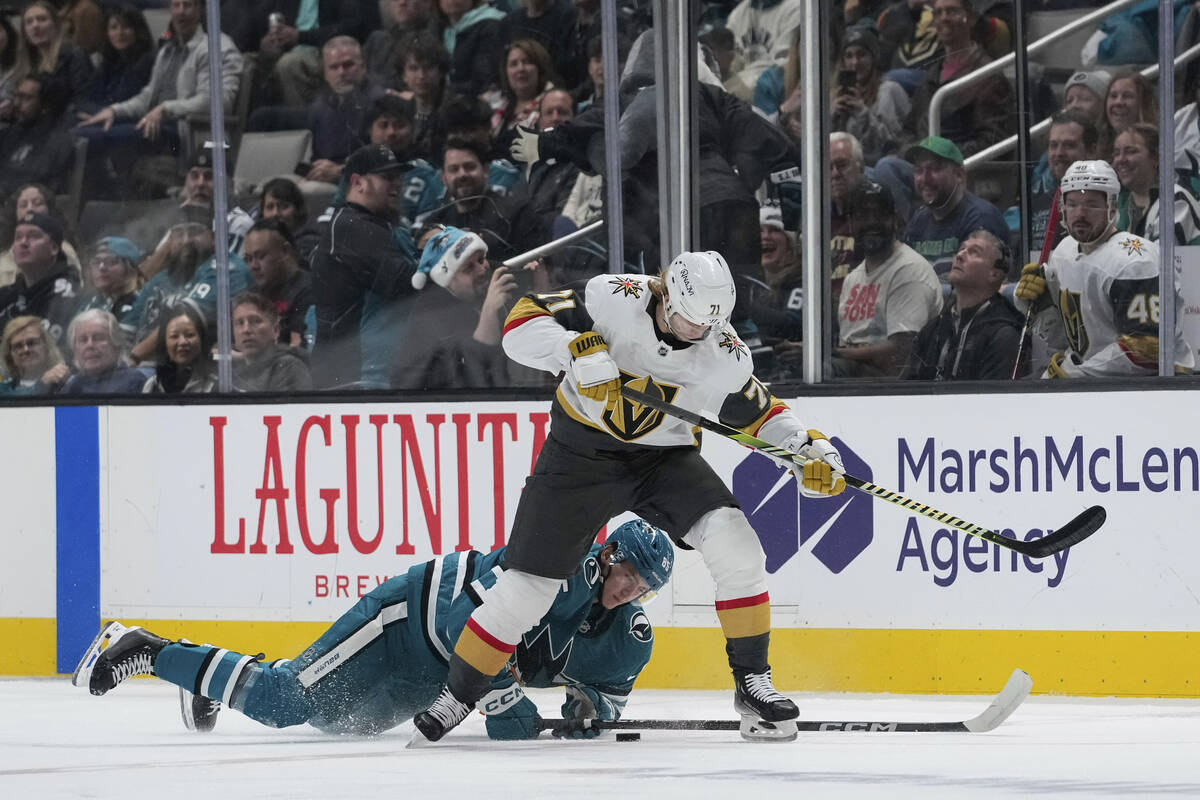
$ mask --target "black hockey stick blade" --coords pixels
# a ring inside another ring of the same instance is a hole
[[[1043,558],[1083,540],[1099,529],[1106,517],[1104,507],[1093,506],[1051,535],[1029,542],[1019,540],[937,509],[847,473],[844,478],[847,485],[855,489],[968,534],[1031,557]],[[667,402],[664,398],[626,386],[622,386],[622,394],[631,400],[769,455],[787,464],[803,464],[806,458],[732,427]]]
[[[959,721],[934,722],[824,720],[796,720],[797,731],[810,732],[960,732],[981,733],[993,730],[1005,721],[1024,701],[1032,689],[1032,678],[1022,670],[1015,669],[1001,692],[995,696],[988,708],[973,718]],[[740,731],[741,722],[734,720],[669,719],[629,719],[612,721],[597,720],[592,722],[593,727],[603,730],[669,730]],[[569,730],[580,725],[576,720],[544,719],[543,730]]]
[[[1010,548],[1034,558],[1042,558],[1077,544],[1095,533],[1106,522],[1106,509],[1102,506],[1096,505],[1087,509],[1065,525],[1044,537],[1030,541],[1014,541]]]

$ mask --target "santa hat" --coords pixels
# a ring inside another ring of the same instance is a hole
[[[795,250],[796,242],[796,234],[786,228],[783,218],[781,205],[777,202],[773,201],[764,202],[760,207],[760,226],[775,228],[785,233],[791,247]]]
[[[446,288],[452,278],[467,260],[477,252],[487,253],[487,245],[477,234],[451,226],[445,226],[431,237],[425,245],[418,267],[418,271],[412,276],[412,284],[416,290],[422,289],[430,276],[437,285]]]

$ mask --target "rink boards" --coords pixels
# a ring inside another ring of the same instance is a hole
[[[821,397],[790,401],[805,422],[834,435],[852,474],[1020,539],[1040,536],[1094,503],[1108,508],[1108,524],[1090,540],[1043,562],[1019,556],[861,494],[798,502],[793,483],[773,461],[717,437],[706,437],[703,453],[733,489],[764,545],[773,607],[772,659],[777,684],[807,690],[989,693],[1017,666],[1033,674],[1036,691],[1098,695],[1200,696],[1200,546],[1193,532],[1200,477],[1200,432],[1190,391],[1055,395],[973,395],[930,397]],[[144,623],[160,633],[278,657],[296,654],[363,593],[414,564],[467,546],[486,551],[504,543],[522,485],[549,426],[548,402],[10,408],[0,415],[0,434],[10,446],[2,469],[6,515],[0,571],[0,629],[15,646],[0,650],[0,674],[45,675],[69,671],[102,617]],[[656,627],[656,654],[639,685],[662,688],[719,688],[729,680],[707,572],[694,553],[681,553],[673,583],[646,609]]]

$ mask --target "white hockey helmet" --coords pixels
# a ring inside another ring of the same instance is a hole
[[[671,315],[677,313],[690,323],[708,328],[709,332],[723,328],[728,322],[732,314],[736,297],[736,292],[731,272],[724,258],[716,251],[682,252],[669,264],[663,276],[666,292],[664,309],[669,328]]]
[[[1078,160],[1069,166],[1060,182],[1060,191],[1064,200],[1069,193],[1075,191],[1098,191],[1106,194],[1110,225],[1115,219],[1117,214],[1117,201],[1121,186],[1114,169],[1104,160]],[[1065,201],[1060,210],[1062,225],[1067,226]]]
[[[1121,189],[1119,180],[1113,168],[1104,160],[1078,160],[1069,166],[1060,183],[1060,190],[1063,195],[1073,191],[1102,191],[1108,196],[1110,203],[1114,203]]]

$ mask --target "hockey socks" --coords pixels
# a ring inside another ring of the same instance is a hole
[[[228,706],[237,701],[249,677],[259,670],[258,657],[246,655],[208,645],[199,645],[188,643],[172,643],[163,648],[155,662],[155,673],[159,678],[175,684],[194,694],[210,698]]]
[[[450,662],[447,685],[456,697],[464,703],[472,704],[489,691],[491,678],[502,670],[517,646],[504,643],[490,635],[472,617],[463,629]]]
[[[757,595],[726,600],[716,600],[715,608],[724,633],[727,639],[753,637],[769,633],[770,629],[770,612],[769,595],[765,591]]]

